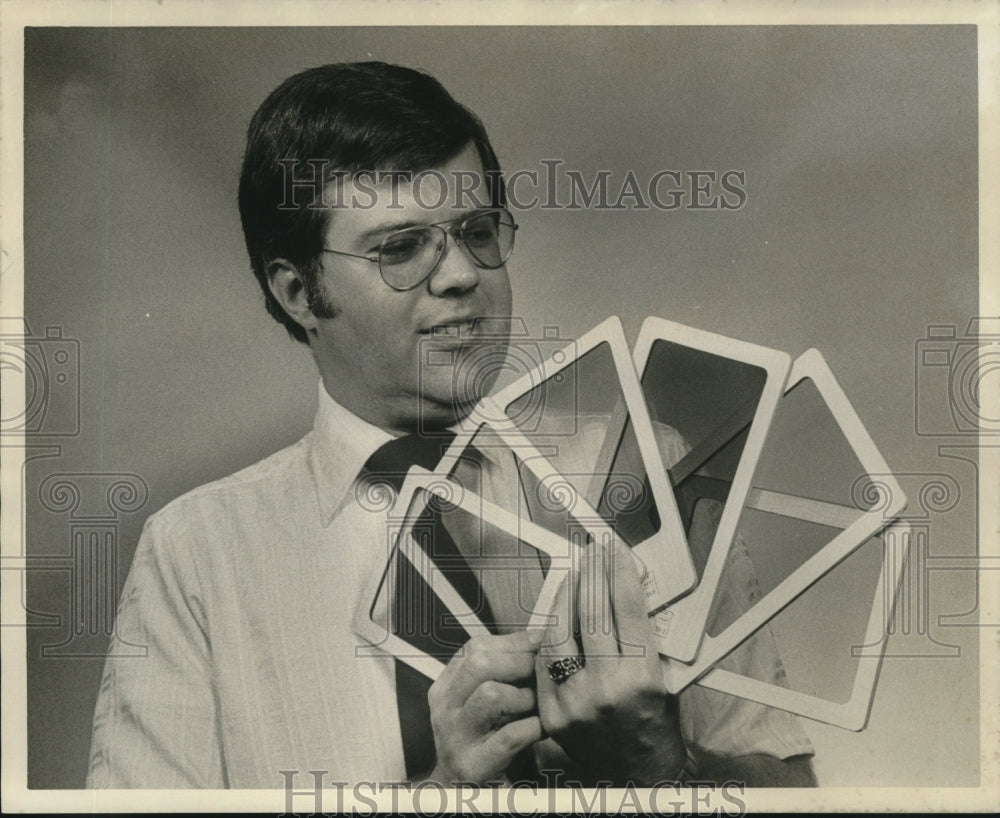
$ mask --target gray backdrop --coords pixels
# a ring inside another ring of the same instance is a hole
[[[27,549],[37,560],[28,576],[29,787],[81,787],[106,629],[145,517],[184,491],[232,472],[299,438],[311,425],[317,377],[308,354],[266,315],[242,245],[235,196],[244,129],[257,103],[283,78],[305,67],[338,60],[382,59],[428,70],[483,118],[506,171],[541,168],[540,159],[557,159],[588,177],[605,168],[619,184],[629,169],[643,180],[659,169],[745,171],[747,202],[740,210],[608,211],[531,208],[517,213],[521,228],[511,269],[516,309],[534,333],[549,325],[574,338],[613,312],[621,316],[631,337],[650,314],[790,352],[820,347],[893,470],[903,473],[915,519],[929,530],[932,557],[975,553],[975,456],[943,445],[973,443],[950,410],[949,371],[922,355],[926,346],[964,354],[967,323],[977,312],[977,135],[976,34],[974,27],[876,27],[137,29],[30,29],[25,34],[25,314],[52,377],[49,411],[36,430],[26,475]],[[968,626],[976,606],[973,572],[937,572],[906,604],[883,671],[869,728],[859,735],[809,722],[821,781],[831,785],[972,785],[978,781],[978,631]],[[953,325],[956,337],[927,341],[928,325]],[[947,499],[924,498],[926,484],[944,485]]]

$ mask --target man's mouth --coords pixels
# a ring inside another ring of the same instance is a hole
[[[475,318],[457,319],[434,324],[420,330],[420,334],[434,337],[451,338],[466,338],[471,336],[475,331],[480,318],[476,317]]]

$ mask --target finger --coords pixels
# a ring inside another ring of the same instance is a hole
[[[556,591],[551,608],[550,620],[543,632],[538,657],[547,663],[555,658],[577,655],[579,651],[575,636],[576,631],[577,613],[576,598],[578,594],[579,572],[574,569],[565,573]]]
[[[537,715],[513,721],[490,735],[486,741],[485,746],[488,752],[500,758],[506,759],[502,766],[506,767],[510,760],[520,751],[543,738],[543,733],[540,719]]]
[[[492,681],[486,681],[473,692],[466,703],[464,709],[471,723],[476,725],[483,732],[503,726],[513,721],[529,715],[537,715],[537,701],[534,689],[529,687],[519,687]]]
[[[544,718],[559,711],[557,686],[550,676],[548,670],[548,665],[560,658],[578,656],[578,650],[574,634],[575,595],[574,590],[578,575],[577,571],[567,571],[556,592],[552,608],[552,620],[544,632],[544,638],[536,658],[536,684],[539,713]]]
[[[610,657],[617,657],[619,653],[611,606],[607,575],[604,564],[604,544],[595,542],[586,551],[581,572],[579,597],[578,604],[583,652],[588,662],[597,662]]]
[[[656,659],[656,652],[652,647],[652,631],[646,609],[645,595],[629,549],[616,539],[613,548],[608,549],[609,573],[611,580],[611,601],[616,632],[622,654],[630,656],[641,655]]]
[[[475,637],[467,642],[462,651],[453,658],[446,669],[446,700],[453,707],[461,707],[482,683],[489,680],[510,684],[530,682],[535,673],[535,658],[539,645],[538,632],[519,631],[510,634]]]

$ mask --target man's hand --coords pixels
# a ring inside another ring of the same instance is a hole
[[[548,628],[536,662],[539,711],[543,727],[578,765],[587,785],[605,781],[620,786],[630,782],[641,787],[676,778],[687,755],[681,734],[676,698],[666,693],[645,607],[642,589],[629,552],[618,544],[607,550],[595,545],[585,549],[581,572],[570,576],[560,589],[553,610],[558,620]],[[565,656],[585,659],[585,667],[558,684],[551,679],[547,666]],[[577,617],[582,653],[575,637]]]
[[[542,636],[539,632],[524,631],[506,635],[471,638],[460,654],[455,656],[429,690],[428,698],[438,762],[428,778],[446,785],[464,782],[482,784],[500,779],[517,753],[542,738],[541,724],[537,714],[537,703],[534,688],[535,658]]]

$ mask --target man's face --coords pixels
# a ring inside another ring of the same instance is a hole
[[[449,234],[443,255],[428,278],[410,291],[395,291],[383,281],[376,263],[329,253],[322,254],[318,285],[334,316],[319,319],[310,343],[328,393],[344,406],[378,427],[410,432],[419,425],[447,425],[470,410],[471,404],[490,388],[494,379],[472,364],[478,361],[498,372],[497,360],[506,348],[506,334],[511,308],[511,290],[506,268],[486,269],[477,266],[470,253]],[[403,181],[394,190],[390,178],[377,185],[346,180],[338,191],[340,206],[331,211],[324,242],[325,248],[366,256],[376,256],[380,243],[392,232],[415,225],[435,224],[463,218],[476,210],[476,202],[489,202],[482,163],[471,144],[417,189]],[[469,195],[459,195],[457,188],[477,180]],[[484,348],[484,335],[496,340]]]

